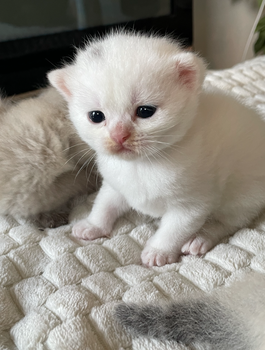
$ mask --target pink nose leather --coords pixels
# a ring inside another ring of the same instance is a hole
[[[125,127],[123,127],[123,125],[118,124],[115,128],[111,133],[111,137],[115,142],[119,144],[123,144],[130,136],[131,134],[129,130]]]

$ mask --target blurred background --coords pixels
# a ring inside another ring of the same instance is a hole
[[[254,43],[257,38],[256,34],[252,39],[249,48],[244,56],[244,52],[251,29],[255,21],[261,1],[256,0],[193,0],[193,46],[194,50],[200,52],[201,55],[206,58],[209,63],[210,68],[217,69],[229,68],[243,60],[254,57]]]
[[[73,56],[75,48],[83,45],[87,37],[102,35],[112,28],[123,27],[136,30],[157,32],[161,34],[169,34],[182,42],[185,47],[192,48],[200,53],[209,63],[209,67],[215,69],[221,69],[230,67],[244,59],[250,58],[254,56],[253,46],[257,36],[253,37],[248,51],[243,55],[247,40],[260,6],[260,0],[94,0],[9,0],[0,2],[0,89],[8,95],[18,94],[45,86],[47,72]]]
[[[184,45],[190,46],[192,42],[192,0],[55,0],[9,0],[0,2],[0,88],[8,95],[16,94],[36,89],[46,84],[46,72],[60,65],[62,61],[73,56],[76,47],[82,46],[87,38],[96,35],[101,35],[113,28],[118,27],[143,31],[154,31],[162,34],[169,33],[182,41]]]
[[[0,3],[0,41],[10,40],[72,30],[77,29],[82,30],[91,27],[127,22],[137,19],[141,19],[155,16],[156,17],[167,15],[171,12],[171,4],[170,0],[94,0],[48,0],[42,1],[22,0],[8,0]]]

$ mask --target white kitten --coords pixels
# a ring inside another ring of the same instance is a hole
[[[95,176],[87,177],[92,172],[93,164],[89,165],[89,169],[85,169],[94,153],[78,136],[68,117],[67,104],[54,88],[48,88],[40,96],[23,100],[15,103],[5,100],[0,100],[0,119],[1,123],[0,134],[0,214],[9,214],[20,220],[29,219],[41,226],[56,226],[66,223],[68,214],[70,209],[67,204],[72,197],[94,191],[96,187]]]
[[[156,233],[147,243],[142,253],[142,263],[150,266],[176,262],[181,253],[204,254],[225,236],[250,223],[265,205],[265,125],[256,111],[244,105],[235,98],[218,90],[202,88],[205,71],[203,60],[192,53],[182,51],[177,44],[166,38],[150,37],[134,34],[114,33],[101,40],[94,41],[84,49],[78,52],[75,61],[69,66],[49,73],[49,80],[68,101],[71,119],[82,139],[96,151],[99,170],[104,180],[91,213],[88,218],[77,223],[73,229],[73,235],[83,239],[92,239],[110,235],[115,220],[131,207],[145,214],[161,218],[161,223]]]

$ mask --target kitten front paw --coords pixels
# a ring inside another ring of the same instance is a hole
[[[184,244],[181,250],[183,254],[198,255],[203,255],[207,253],[214,245],[214,242],[208,237],[206,237],[202,235],[199,235],[192,237],[189,241]]]
[[[107,234],[101,229],[91,224],[90,224],[88,220],[84,219],[76,223],[73,227],[72,231],[72,235],[80,239],[87,240],[93,240],[98,238],[107,236]]]
[[[162,251],[157,249],[155,249],[149,246],[146,246],[142,252],[141,257],[142,262],[145,266],[149,267],[156,266],[165,266],[163,265],[174,263],[178,261],[179,255],[171,252]]]

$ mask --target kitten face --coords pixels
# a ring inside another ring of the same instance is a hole
[[[157,153],[181,139],[188,128],[193,118],[192,110],[195,106],[200,83],[195,64],[197,57],[188,53],[182,53],[177,46],[166,39],[142,37],[135,35],[119,35],[108,37],[99,43],[93,44],[84,50],[78,53],[75,63],[71,66],[59,71],[52,72],[49,77],[52,84],[58,88],[68,100],[71,118],[81,138],[99,153],[109,154],[128,159],[147,156]]]

